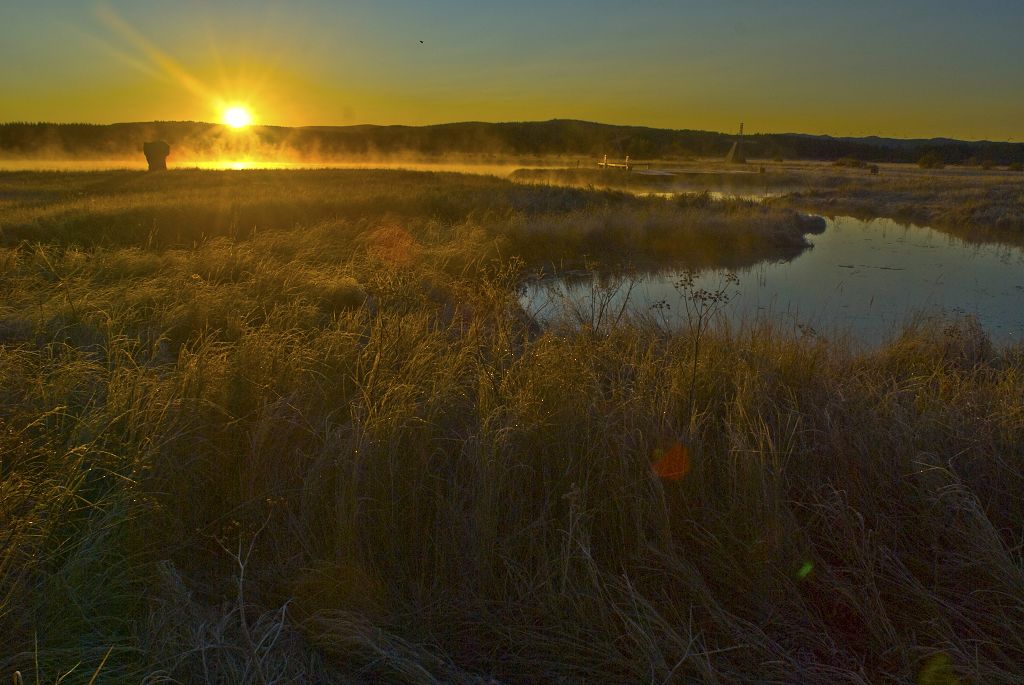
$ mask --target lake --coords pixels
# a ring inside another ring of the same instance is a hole
[[[726,289],[735,295],[724,314],[735,322],[753,322],[766,317],[790,330],[834,335],[848,333],[865,344],[878,344],[889,337],[914,315],[975,315],[994,341],[1008,343],[1024,341],[1024,248],[988,244],[973,244],[926,227],[905,226],[886,219],[866,221],[845,217],[828,220],[825,233],[808,237],[813,246],[791,259],[768,260],[737,273],[739,283]],[[549,278],[527,284],[520,301],[539,321],[551,321],[574,310],[589,318],[591,302],[606,292],[610,311],[616,312],[623,307],[632,313],[652,313],[675,325],[686,320],[683,296],[675,286],[678,270],[635,275],[612,293],[607,277]],[[722,286],[724,272],[711,270],[697,274],[695,286],[713,291]],[[652,309],[659,301],[668,306]]]

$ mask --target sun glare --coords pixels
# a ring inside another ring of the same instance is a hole
[[[250,112],[244,107],[234,106],[224,111],[223,120],[225,124],[233,128],[238,129],[243,128],[251,124],[252,120]]]

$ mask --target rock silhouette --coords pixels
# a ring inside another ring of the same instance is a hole
[[[143,143],[143,151],[146,157],[148,165],[150,171],[167,170],[166,159],[170,152],[170,147],[168,143],[164,141],[153,141]]]

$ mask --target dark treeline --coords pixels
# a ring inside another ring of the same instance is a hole
[[[571,120],[554,120],[543,122],[492,123],[470,122],[415,127],[409,126],[280,127],[257,126],[240,133],[215,124],[196,122],[151,122],[102,125],[88,124],[12,123],[0,124],[0,156],[93,159],[118,158],[137,154],[144,140],[164,139],[176,149],[197,157],[231,154],[255,154],[303,159],[327,159],[345,156],[474,154],[631,156],[636,159],[724,156],[736,137],[724,133],[609,125]],[[839,138],[798,134],[757,134],[744,137],[748,158],[829,160],[847,157],[873,162],[917,162],[924,154],[933,153],[946,163],[989,162],[1000,165],[1024,161],[1024,143],[972,142],[942,139]]]

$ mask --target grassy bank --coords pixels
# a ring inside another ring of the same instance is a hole
[[[241,241],[263,231],[292,231],[295,237],[312,229],[328,236],[344,257],[355,254],[349,241],[386,232],[434,264],[447,263],[449,271],[462,271],[470,261],[486,258],[520,256],[531,268],[555,265],[580,266],[587,259],[608,263],[675,263],[748,265],[780,251],[794,254],[807,246],[804,234],[823,229],[825,223],[788,209],[771,209],[740,200],[712,203],[705,198],[639,198],[627,193],[548,186],[527,186],[491,177],[464,174],[369,170],[265,171],[224,172],[190,170],[158,175],[129,172],[0,174],[0,244],[54,243],[85,248],[130,246],[150,250],[191,247],[219,238]]]
[[[1006,174],[979,172],[943,173],[934,171],[882,177],[858,176],[843,177],[826,184],[809,184],[806,188],[770,201],[777,206],[795,207],[832,216],[848,215],[866,219],[884,217],[907,223],[930,226],[968,240],[1024,245],[1024,175],[1019,172]]]
[[[1024,173],[970,168],[950,168],[939,170],[923,170],[914,165],[882,165],[877,177],[865,169],[853,169],[824,164],[802,163],[752,163],[740,168],[709,162],[704,164],[683,165],[675,176],[660,176],[592,169],[522,169],[512,174],[512,178],[522,182],[645,192],[701,192],[706,190],[741,195],[768,196],[769,204],[833,216],[853,216],[864,219],[883,218],[932,227],[968,240],[1024,245]],[[757,173],[762,165],[766,172]]]
[[[87,681],[98,668],[103,682],[751,682],[1017,682],[1024,657],[1024,354],[992,347],[971,321],[921,326],[877,352],[857,352],[839,341],[781,336],[772,330],[666,331],[649,320],[625,319],[612,328],[537,327],[525,320],[513,292],[524,271],[590,244],[610,256],[620,234],[713,243],[703,254],[784,247],[801,235],[791,212],[735,203],[676,203],[612,193],[520,186],[491,179],[396,172],[19,175],[0,181],[0,294],[0,675],[20,669],[28,682]]]
[[[652,164],[658,170],[663,166],[671,175],[644,173],[648,169],[638,169],[630,173],[622,169],[576,168],[524,168],[515,170],[508,177],[518,182],[573,187],[588,187],[613,190],[661,192],[683,192],[698,193],[706,190],[738,195],[757,194],[788,188],[801,188],[807,183],[809,174],[803,171],[773,165],[771,172],[759,173],[759,164],[739,166],[706,161],[685,163],[669,162]]]

